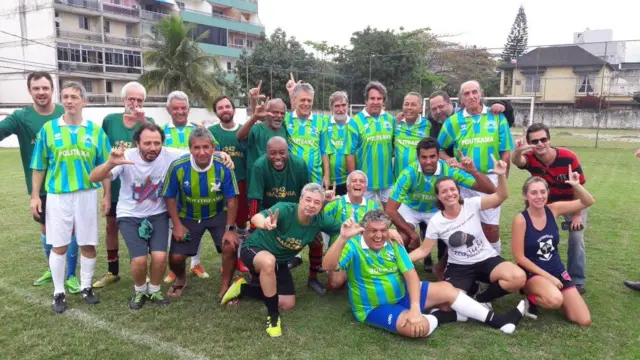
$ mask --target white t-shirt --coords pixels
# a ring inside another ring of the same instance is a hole
[[[498,255],[486,238],[482,229],[480,216],[481,206],[481,197],[465,198],[460,214],[454,219],[449,219],[445,218],[441,211],[435,214],[429,222],[426,234],[426,238],[434,240],[441,239],[448,245],[448,261],[454,264],[467,265],[474,264]]]
[[[132,161],[136,164],[126,165],[120,165],[115,167],[111,170],[112,180],[119,177],[121,181],[121,186],[116,211],[116,218],[127,217],[143,218],[162,213],[167,211],[164,199],[162,195],[162,190],[167,172],[172,162],[179,157],[188,151],[163,147],[160,153],[154,161],[148,162],[142,159],[137,148],[129,149],[125,151],[124,158]]]

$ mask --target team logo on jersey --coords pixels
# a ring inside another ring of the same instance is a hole
[[[367,123],[363,125],[363,129],[365,133],[369,133],[370,131],[370,125]]]
[[[553,240],[550,235],[546,235],[538,239],[539,249],[537,253],[540,260],[547,261],[551,260],[553,253],[555,249],[553,245]]]
[[[211,182],[211,192],[215,192],[220,191],[221,185],[221,183],[219,182]]]
[[[89,145],[93,144],[93,140],[91,136],[89,135],[85,135],[85,136],[84,140],[87,145]]]
[[[497,125],[495,121],[496,120],[488,120],[486,126],[485,125],[485,130],[489,133],[493,133],[496,131],[496,127]]]
[[[310,128],[310,130],[309,131],[311,136],[313,137],[317,137],[317,130],[314,128]]]
[[[396,257],[394,253],[390,251],[386,255],[387,261],[394,262],[396,262]]]
[[[391,131],[392,129],[392,124],[388,122],[385,121],[384,123],[384,127],[385,131]]]
[[[61,140],[62,138],[61,134],[60,133],[56,133],[54,136],[54,140]]]
[[[184,181],[183,184],[184,187],[190,187],[190,182],[188,181]]]

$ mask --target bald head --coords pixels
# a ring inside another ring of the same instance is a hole
[[[268,161],[273,168],[277,171],[282,171],[286,166],[288,162],[288,145],[285,139],[279,136],[275,136],[268,140],[267,145],[267,154],[266,154]]]

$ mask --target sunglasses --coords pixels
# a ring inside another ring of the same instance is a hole
[[[540,143],[544,144],[548,142],[549,140],[548,138],[544,137],[539,139],[534,139],[529,142],[533,145],[536,145]]]

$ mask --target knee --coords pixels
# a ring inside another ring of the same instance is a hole
[[[96,248],[93,246],[80,246],[80,249],[82,256],[89,258],[95,258],[96,256]]]
[[[270,275],[274,275],[275,274],[275,270],[276,264],[275,257],[272,256],[274,255],[269,254],[269,256],[265,256],[264,258],[259,260],[259,266],[258,266],[260,274]]]
[[[549,309],[559,309],[563,304],[564,298],[562,294],[559,290],[556,290],[544,297],[544,299]]]
[[[336,276],[330,276],[328,280],[328,284],[331,289],[335,289],[336,290],[342,288],[346,282],[346,278],[342,276],[338,275]]]
[[[589,327],[592,325],[592,321],[589,313],[585,315],[576,317],[572,319],[570,319],[572,322],[582,327]]]
[[[64,245],[66,246],[56,247],[52,247],[51,251],[58,255],[65,255],[67,251],[68,247],[68,246]]]
[[[282,310],[289,310],[294,308],[295,306],[295,297],[291,297],[291,299],[280,299],[279,302],[279,308]]]
[[[516,268],[508,274],[506,278],[506,283],[504,287],[506,291],[513,292],[517,291],[523,288],[526,282],[526,274],[520,268]]]
[[[106,227],[106,231],[108,234],[112,234],[117,232],[118,228],[117,224],[116,219],[115,217],[109,216],[108,218],[107,216]]]
[[[169,260],[171,264],[180,264],[185,262],[187,256],[175,254],[169,257]]]
[[[232,244],[226,244],[222,246],[222,254],[225,256],[230,256],[235,257],[237,252],[236,246]]]

